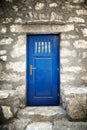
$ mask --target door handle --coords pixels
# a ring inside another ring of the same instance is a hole
[[[34,67],[33,68],[31,64],[30,67],[30,75],[32,75],[33,70],[37,69]]]

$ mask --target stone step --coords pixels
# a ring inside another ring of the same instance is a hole
[[[53,107],[53,106],[51,107],[27,107],[23,109],[20,110],[17,115],[18,115],[17,118],[13,119],[9,124],[0,126],[0,130],[87,130],[87,122],[73,122],[68,120],[67,115],[64,109],[60,106]]]
[[[30,122],[29,119],[16,119],[8,125],[2,126],[2,129],[0,129],[1,130],[87,130],[87,122],[80,122],[82,121],[78,122],[74,122],[70,121],[66,118],[60,119],[61,120],[57,119],[54,118],[52,122],[50,121],[42,121],[34,122]]]
[[[54,119],[61,119],[66,117],[66,113],[64,109],[60,106],[51,106],[49,107],[27,107],[23,109],[18,112],[18,116],[16,116],[20,119],[30,119],[31,122],[46,121],[52,121]]]

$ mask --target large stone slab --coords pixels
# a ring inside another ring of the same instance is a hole
[[[59,121],[57,120],[55,121],[53,126],[53,130],[87,130],[87,122],[78,122],[70,121],[66,119],[64,120]]]
[[[38,123],[33,123],[27,126],[26,130],[52,130],[52,123],[48,122],[36,122]]]
[[[55,106],[57,107],[27,107],[19,111],[18,116],[19,119],[22,119],[20,118],[25,119],[30,119],[32,121],[37,121],[35,122],[39,121],[37,122],[42,121],[51,121],[55,118],[54,117],[58,119],[65,118],[66,114],[65,110],[61,107],[59,106]]]

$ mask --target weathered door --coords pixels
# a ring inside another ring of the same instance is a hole
[[[31,106],[37,105],[35,106],[40,105],[40,106],[43,105],[43,106],[50,105],[58,105],[59,103],[60,98],[59,95],[60,95],[59,88],[60,84],[59,71],[59,39],[58,35],[46,35],[42,34],[44,35],[28,35],[27,38],[27,105],[33,105]]]

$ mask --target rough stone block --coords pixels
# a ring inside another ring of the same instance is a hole
[[[84,69],[82,67],[78,66],[63,66],[63,72],[67,72],[76,73],[84,72]]]
[[[78,23],[84,23],[86,21],[82,18],[76,17],[70,17],[68,21],[68,22],[72,22],[71,23],[73,22]]]
[[[12,6],[12,7],[16,13],[18,11],[18,7],[15,5]]]
[[[64,41],[66,40],[62,41],[61,42],[60,46],[63,47],[70,47],[70,45],[71,45],[69,41]]]
[[[0,90],[12,90],[13,89],[13,85],[8,83],[4,83],[0,85]]]
[[[0,81],[7,81],[16,82],[21,80],[25,80],[25,76],[21,76],[20,74],[12,73],[8,73],[10,74],[2,72],[0,74]]]
[[[43,9],[45,5],[44,4],[44,3],[37,2],[36,6],[35,4],[35,9],[38,10],[39,10]]]
[[[62,16],[57,14],[58,13],[53,12],[52,11],[50,20],[53,21],[58,20],[59,22],[63,22],[63,17]]]
[[[21,102],[21,107],[26,104],[25,103],[26,91],[26,85],[21,85],[17,87],[16,90],[16,94],[20,100]]]
[[[66,64],[70,62],[68,58],[62,58],[60,61],[61,64]]]
[[[68,56],[72,57],[76,57],[77,53],[75,50],[71,50],[64,48],[62,48],[60,54],[61,57],[70,57]]]
[[[60,121],[62,120],[58,121],[60,120],[56,121],[58,120],[55,121],[53,126],[53,130],[86,130],[87,128],[87,122],[80,122],[82,121],[78,122],[79,121],[75,122],[73,121],[69,121],[66,119],[64,120]]]
[[[0,90],[0,105],[2,109],[3,114],[5,114],[5,116],[3,116],[7,119],[10,118],[14,115],[15,115],[19,108],[20,104],[19,99],[16,93],[15,94],[15,90]]]
[[[26,41],[26,36],[22,35],[21,34],[18,38],[17,43],[13,46],[13,50],[11,52],[11,56],[12,58],[16,58],[22,56],[26,54],[26,43],[25,45]]]
[[[80,78],[82,79],[84,83],[87,83],[87,75],[86,77],[85,75]]]
[[[84,37],[87,37],[87,28],[83,28],[85,29],[81,29],[82,33]]]
[[[7,38],[2,38],[4,39],[0,40],[0,45],[10,45],[13,41],[14,40],[10,37],[5,37]]]
[[[87,15],[87,10],[76,10],[76,13],[79,15]]]
[[[7,61],[7,56],[0,56],[0,60],[5,61]]]
[[[74,76],[70,74],[61,74],[61,82],[63,83],[67,83],[75,80],[75,76]],[[61,72],[63,72],[62,69]]]
[[[0,99],[4,99],[8,98],[9,95],[10,94],[5,91],[0,91]]]
[[[0,26],[0,31],[2,34],[6,33],[7,29],[5,26]]]
[[[73,87],[69,88],[71,87],[67,88],[69,87],[65,88],[62,90],[63,98],[62,99],[63,101],[65,109],[66,107],[67,113],[69,117],[70,118],[74,120],[83,120],[87,118],[87,88],[86,87],[82,88],[84,87],[80,88],[81,87],[77,88]]]
[[[25,22],[20,18],[16,18],[15,21],[15,23],[19,23],[23,24]]]
[[[5,18],[5,21],[4,19],[3,24],[10,23],[13,21],[13,18]]]
[[[14,120],[14,121],[12,125],[15,130],[24,130],[26,126],[30,123],[30,120],[28,119],[18,119]],[[11,126],[9,127],[11,128]],[[12,130],[13,129],[11,129],[11,130]]]
[[[78,48],[82,49],[86,49],[87,47],[87,41],[83,40],[76,40],[73,44],[75,48],[80,49]]]
[[[7,51],[5,50],[0,50],[0,55],[2,55],[6,54]]]
[[[25,62],[20,61],[18,62],[10,62],[6,64],[6,69],[8,70],[12,69],[13,71],[20,72],[25,72],[26,68],[25,66]]]
[[[57,3],[54,2],[54,3],[49,4],[49,7],[54,8],[52,7],[57,7],[58,6]]]
[[[3,106],[1,107],[2,109],[2,113],[3,111],[4,118],[9,119],[13,117],[13,113],[11,112],[11,108],[8,106]]]
[[[83,60],[85,58],[87,58],[87,52],[83,52],[83,57],[82,55]]]
[[[86,0],[73,0],[73,3],[82,3]]]
[[[62,33],[61,35],[61,39],[66,40],[71,39],[69,40],[73,39],[77,39],[78,37],[78,35],[75,35]]]

